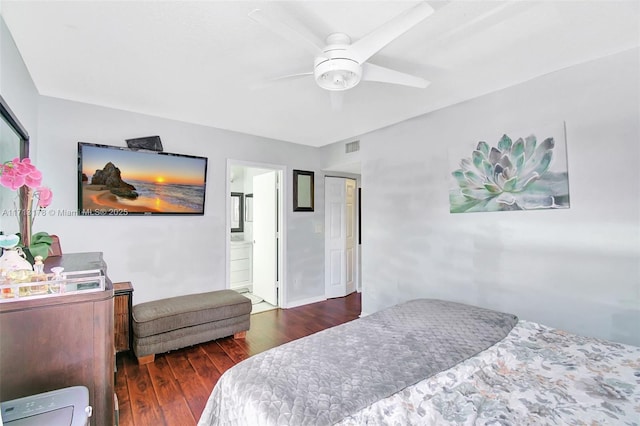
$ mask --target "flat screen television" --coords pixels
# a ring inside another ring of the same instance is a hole
[[[79,142],[78,147],[78,215],[204,215],[207,169],[207,158],[188,155],[132,149],[121,147]]]

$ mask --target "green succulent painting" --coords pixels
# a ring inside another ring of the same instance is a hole
[[[550,170],[554,157],[555,140],[551,136],[538,143],[535,134],[524,138],[518,138],[515,142],[505,134],[499,141],[496,147],[491,147],[484,141],[479,142],[469,158],[461,159],[460,168],[451,173],[457,185],[450,192],[450,209],[452,213],[470,212],[568,208],[569,204],[568,175],[566,171],[554,171]]]

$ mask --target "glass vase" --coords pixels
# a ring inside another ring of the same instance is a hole
[[[18,218],[22,245],[26,248],[30,247],[31,243],[33,215],[32,217],[33,201],[33,190],[24,184],[19,190],[20,192],[20,208]]]

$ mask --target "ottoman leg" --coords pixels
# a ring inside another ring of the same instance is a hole
[[[149,363],[153,363],[155,355],[153,354],[145,356],[141,357],[138,357],[138,364],[140,365],[144,365]]]
[[[245,339],[246,337],[246,331],[242,331],[240,332],[234,333],[233,337],[235,338],[233,339]]]

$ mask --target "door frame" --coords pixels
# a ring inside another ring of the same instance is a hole
[[[288,169],[287,166],[275,164],[246,161],[228,158],[226,163],[225,194],[226,225],[225,254],[225,288],[230,288],[230,277],[231,223],[231,178],[230,174],[232,166],[237,166],[251,168],[269,169],[278,172],[278,188],[279,192],[278,201],[278,237],[279,241],[278,248],[278,301],[278,306],[282,308],[287,306],[286,278],[287,240],[286,235],[287,213],[286,207],[287,181],[286,177]]]

